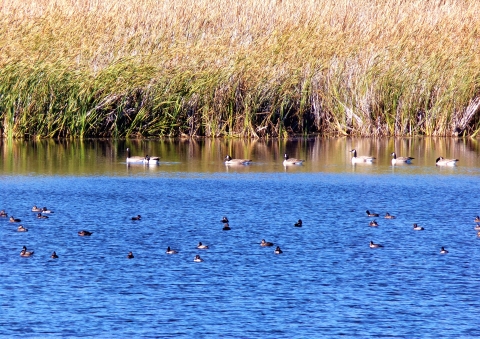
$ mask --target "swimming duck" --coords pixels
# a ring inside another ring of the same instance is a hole
[[[379,214],[377,213],[372,213],[368,210],[366,210],[366,213],[368,217],[379,217]]]
[[[203,262],[204,260],[199,256],[201,255],[196,255],[194,259],[194,262]]]
[[[475,223],[480,223],[480,216],[476,216],[474,220]]]
[[[436,159],[436,166],[456,166],[456,163],[460,160],[456,159],[446,159],[441,156],[440,157]]]
[[[384,246],[380,244],[376,244],[372,242],[374,241],[370,241],[370,243],[369,247],[372,248],[380,248]]]
[[[480,224],[476,224],[475,228],[474,229],[478,231],[480,231]]]
[[[225,223],[223,228],[221,229],[225,231],[227,230],[231,230],[231,229],[228,223]]]
[[[397,157],[395,152],[391,153],[391,156],[393,156],[392,162],[391,160],[392,165],[399,164],[411,164],[411,160],[415,159],[412,157]]]
[[[197,249],[207,249],[209,248],[208,245],[205,245],[201,243],[203,242],[199,242],[197,246]]]
[[[389,219],[395,219],[396,217],[392,215],[391,215],[387,212],[384,218]]]
[[[440,254],[447,254],[448,252],[448,250],[444,249],[444,248],[442,245],[440,252]]]
[[[137,215],[137,216],[131,218],[131,220],[141,220],[141,215]]]
[[[227,155],[224,160],[225,160],[225,164],[230,165],[246,165],[251,164],[252,160],[248,159],[234,159],[229,155]]]
[[[284,252],[279,248],[281,247],[277,246],[274,252],[276,254],[281,254]]]
[[[33,212],[42,212],[43,210],[43,209],[38,207],[35,205],[34,205],[31,210]]]
[[[261,246],[265,247],[269,247],[275,245],[271,242],[266,242],[263,238],[261,241]]]
[[[18,225],[17,231],[20,232],[26,232],[29,230],[25,228],[21,225],[19,227]]]
[[[93,232],[91,232],[84,230],[82,230],[78,232],[78,235],[81,236],[91,236]]]
[[[370,156],[357,156],[357,152],[355,149],[351,149],[353,150],[349,151],[353,153],[353,156],[351,160],[352,162],[352,164],[359,163],[371,163],[377,158]]]
[[[36,217],[38,218],[36,219],[46,219],[50,217],[43,215],[40,213],[38,213]]]
[[[0,213],[0,217],[6,217],[9,215],[4,211],[6,210],[1,210]]]
[[[129,163],[136,163],[141,164],[145,163],[145,157],[137,156],[130,156],[130,149],[128,148],[126,149],[127,155],[126,162]]]
[[[414,223],[413,226],[413,230],[417,231],[421,231],[425,229],[424,228],[418,225],[416,224],[418,223]]]
[[[179,253],[177,251],[172,249],[169,247],[167,247],[166,254],[175,254]]]
[[[144,159],[144,163],[147,164],[154,165],[159,164],[159,157],[154,157],[150,156],[147,154]]]
[[[28,252],[26,246],[23,246],[23,248],[21,252],[20,251],[20,256],[25,257],[29,257],[33,255],[34,253],[34,251],[29,252],[29,250]]]
[[[55,251],[51,254],[50,258],[55,259],[59,258],[58,257],[58,256]]]
[[[303,223],[301,219],[300,218],[297,222],[297,223],[294,224],[295,227],[302,227]]]
[[[227,217],[225,216],[224,215],[221,221],[223,223],[228,223],[229,221]]]
[[[378,221],[372,220],[374,221],[370,221],[369,226],[374,227],[375,227],[379,226],[377,222]]]
[[[42,208],[42,213],[48,214],[53,213],[55,213],[53,211],[49,210],[45,207]]]
[[[295,165],[302,165],[304,161],[305,160],[293,158],[289,158],[287,154],[284,154],[284,159],[283,164],[284,166]]]
[[[13,217],[14,216],[10,216],[9,221],[12,222],[21,222],[21,220]]]
[[[132,252],[130,251],[127,256],[128,259],[130,259],[134,258],[134,256]]]

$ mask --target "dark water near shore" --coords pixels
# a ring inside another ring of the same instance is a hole
[[[83,337],[220,338],[273,338],[392,337],[404,338],[479,337],[480,242],[473,219],[480,213],[479,199],[480,151],[477,140],[461,139],[316,139],[288,141],[199,141],[97,142],[4,142],[0,146],[0,208],[19,219],[29,232],[16,232],[17,224],[0,218],[0,337]],[[130,147],[133,155],[160,155],[160,166],[125,165],[125,148]],[[354,147],[360,154],[378,157],[373,165],[351,165],[349,152]],[[226,154],[254,159],[251,166],[226,167],[221,160]],[[389,154],[395,149],[399,155],[416,157],[412,165],[391,167]],[[307,160],[303,166],[284,168],[281,162],[283,152]],[[435,159],[439,156],[461,159],[455,168],[436,168]],[[54,210],[47,220],[38,220],[30,209],[34,204]],[[260,247],[261,238],[276,243],[285,253],[275,256],[273,247]],[[30,259],[18,256],[23,245],[36,252]],[[231,231],[222,231],[221,216],[230,218]],[[369,249],[369,241],[384,244],[382,249]],[[90,238],[76,235],[81,229],[93,232]],[[165,255],[167,245],[179,251],[177,255]],[[366,209],[380,213],[378,218],[366,217]],[[209,250],[196,250],[199,241],[209,245]],[[414,222],[426,229],[415,233],[412,228]],[[382,218],[386,211],[398,218],[391,220]],[[375,228],[367,226],[373,218],[381,225]],[[194,255],[200,254],[205,262],[194,263]],[[447,255],[439,255],[441,245],[450,251]],[[57,252],[59,259],[49,259],[52,250]],[[292,226],[301,217],[304,227]],[[129,220],[140,213],[142,221]],[[136,258],[125,258],[130,250]]]

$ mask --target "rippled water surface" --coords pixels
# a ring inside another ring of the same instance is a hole
[[[0,218],[0,337],[52,337],[251,338],[317,338],[348,337],[451,338],[480,336],[478,313],[480,305],[480,243],[473,218],[480,213],[479,177],[480,173],[479,148],[475,140],[400,139],[396,140],[315,139],[311,140],[256,142],[233,141],[67,142],[5,142],[1,143],[0,184],[0,208],[19,219],[28,232],[17,232],[18,223],[10,223],[8,218]],[[160,166],[125,165],[125,147],[138,154],[161,155]],[[349,149],[378,158],[373,165],[351,165]],[[221,160],[227,154],[254,159],[250,166],[226,167]],[[395,150],[401,155],[416,157],[412,165],[391,167],[389,154]],[[284,152],[306,159],[305,165],[286,168],[280,163]],[[436,168],[435,159],[439,156],[461,159],[455,168]],[[30,210],[34,204],[54,210],[48,219],[39,219]],[[18,255],[23,245],[36,253],[27,259]],[[229,218],[231,231],[223,231],[220,219],[225,215]],[[89,238],[76,235],[79,230],[94,232]],[[261,239],[273,242],[275,247],[260,247]],[[384,248],[369,249],[369,241],[382,244]],[[378,218],[366,217],[366,209],[380,214]],[[195,249],[199,241],[210,246],[207,250]],[[413,231],[413,222],[425,227],[425,231]],[[167,246],[177,250],[179,254],[165,255]],[[277,244],[284,251],[280,256],[273,253]],[[298,218],[303,220],[303,228],[293,227]],[[396,216],[392,221],[383,218],[386,212]],[[379,227],[368,227],[372,219],[378,220]],[[194,255],[200,254],[204,262],[193,262]],[[442,245],[450,252],[444,256],[439,253]],[[139,222],[130,219],[139,213],[143,217]],[[54,250],[60,258],[49,259]],[[125,258],[130,250],[136,258]]]

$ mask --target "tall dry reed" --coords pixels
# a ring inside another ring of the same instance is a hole
[[[116,137],[200,135],[211,136],[283,136],[315,133],[371,136],[386,135],[428,135],[477,134],[480,129],[480,15],[480,3],[465,1],[421,1],[247,0],[239,2],[230,0],[50,0],[2,0],[0,8],[0,129],[6,137],[77,137],[110,136]]]

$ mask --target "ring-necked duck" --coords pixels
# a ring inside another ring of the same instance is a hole
[[[167,247],[166,254],[175,254],[179,253],[177,251],[172,249],[169,247]]]
[[[84,230],[82,230],[78,232],[78,235],[81,236],[91,236],[93,232],[91,232]]]
[[[26,232],[29,230],[25,228],[21,225],[19,227],[18,225],[17,231],[20,232]]]
[[[277,246],[274,252],[276,254],[281,254],[284,252],[279,248],[281,247]]]
[[[379,214],[377,213],[372,213],[368,210],[366,210],[366,213],[368,217],[379,217]]]
[[[474,220],[475,223],[480,223],[480,216],[476,216]]]
[[[297,222],[297,223],[294,224],[295,227],[302,227],[303,223],[301,219],[300,218]]]
[[[197,249],[207,249],[209,248],[208,245],[205,245],[201,243],[203,242],[199,242],[197,246]]]
[[[305,160],[294,158],[289,158],[287,154],[284,154],[284,158],[283,163],[284,166],[295,165],[302,165],[304,161]]]
[[[357,156],[357,152],[356,149],[353,149],[349,152],[353,153],[353,156],[351,160],[352,162],[352,164],[359,163],[371,163],[377,158],[370,156]]]
[[[386,219],[395,219],[396,217],[392,215],[391,215],[387,212],[385,216]]]
[[[141,220],[141,215],[137,215],[137,216],[131,218],[131,220]]]
[[[393,156],[392,162],[391,160],[392,165],[399,164],[411,164],[411,160],[415,159],[412,157],[397,157],[395,152],[391,153],[391,156]]]
[[[27,250],[26,246],[23,246],[23,248],[21,252],[20,251],[20,256],[24,257],[28,257],[33,255],[34,253],[34,251],[30,251],[32,252],[27,251]]]
[[[460,160],[456,159],[446,159],[441,156],[440,157],[436,159],[436,166],[456,166],[456,163]]]
[[[53,211],[49,210],[45,207],[42,208],[42,213],[48,214],[53,213],[55,213]]]
[[[9,221],[12,222],[21,222],[21,220],[17,218],[15,218],[12,216],[10,216]]]
[[[424,228],[420,226],[415,223],[413,225],[413,230],[417,231],[421,231],[425,229]]]
[[[31,210],[33,212],[42,212],[43,210],[43,209],[38,207],[35,205],[34,205]]]
[[[9,215],[4,211],[6,210],[1,210],[0,213],[0,217],[6,217]]]
[[[444,248],[442,245],[440,252],[440,254],[447,254],[448,252],[448,250],[444,249]]]
[[[226,231],[227,230],[231,230],[231,229],[228,223],[225,223],[222,229],[222,230]]]
[[[51,254],[50,258],[51,257],[53,259],[57,259],[58,257],[58,256],[55,251]]]
[[[374,221],[370,221],[369,226],[374,227],[375,227],[379,226],[376,220],[372,220]]]
[[[230,165],[247,165],[251,164],[252,160],[248,159],[234,159],[229,155],[227,155],[224,160],[225,160],[225,164]]]
[[[204,260],[199,256],[201,255],[196,255],[194,259],[194,262],[203,262]]]
[[[40,213],[38,213],[36,217],[39,219],[46,219],[50,217],[43,215]]]
[[[127,256],[128,259],[130,259],[134,258],[134,256],[132,252],[130,251]]]
[[[223,223],[228,223],[229,221],[227,217],[225,216],[224,215],[221,221]]]
[[[147,154],[144,159],[144,163],[146,164],[155,165],[159,164],[159,157],[155,156],[150,156]]]
[[[374,241],[370,241],[370,243],[369,247],[372,248],[379,248],[383,247],[383,245],[374,243],[372,242]]]
[[[268,242],[263,239],[261,241],[261,246],[266,247],[275,245],[271,242]]]
[[[476,226],[474,228],[475,230],[480,231],[480,224],[476,224]]]

